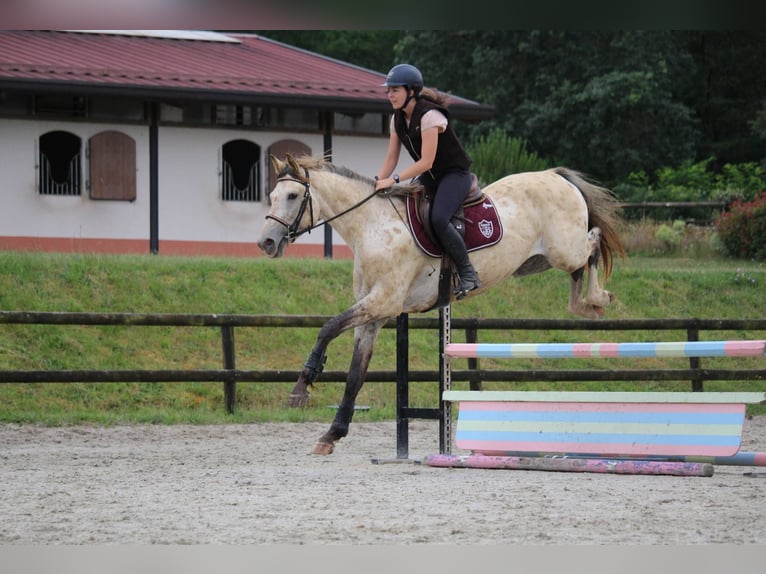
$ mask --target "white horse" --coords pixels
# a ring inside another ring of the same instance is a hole
[[[330,428],[314,445],[313,454],[332,454],[336,442],[347,435],[354,410],[355,400],[364,382],[379,331],[388,320],[402,313],[426,312],[438,305],[439,260],[425,253],[415,242],[407,222],[404,196],[423,189],[412,185],[397,186],[390,194],[375,193],[373,180],[318,158],[287,156],[285,161],[271,157],[278,178],[270,196],[272,204],[257,243],[268,257],[282,257],[285,246],[307,230],[330,222],[354,253],[353,289],[356,303],[330,320],[320,330],[315,344],[290,396],[290,406],[304,406],[310,396],[308,390],[324,367],[327,345],[347,329],[354,328],[354,349],[347,377],[344,395]],[[483,192],[492,199],[505,231],[497,244],[471,252],[470,258],[481,280],[481,288],[468,293],[467,297],[478,295],[511,276],[521,276],[556,268],[571,275],[568,311],[587,318],[598,318],[615,297],[599,285],[598,266],[600,261],[605,280],[610,276],[614,254],[625,255],[616,231],[618,202],[610,191],[586,181],[581,174],[562,167],[542,171],[511,174],[485,187]],[[583,294],[584,271],[588,271],[587,288]]]

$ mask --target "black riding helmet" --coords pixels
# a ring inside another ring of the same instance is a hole
[[[415,98],[417,98],[424,86],[423,78],[421,73],[415,66],[408,64],[400,64],[393,67],[387,74],[385,83],[381,85],[388,87],[401,86],[407,87],[408,92],[413,89]],[[403,107],[407,105],[412,97],[408,95]]]

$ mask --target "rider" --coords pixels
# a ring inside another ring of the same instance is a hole
[[[376,178],[376,190],[388,189],[402,179],[417,178],[432,195],[431,221],[432,227],[443,249],[456,264],[459,277],[458,285],[454,290],[457,299],[461,299],[469,292],[482,286],[469,258],[463,238],[450,221],[460,207],[470,190],[472,181],[469,169],[472,161],[464,149],[448,121],[447,96],[425,88],[421,72],[414,66],[407,64],[398,64],[390,70],[383,85],[387,87],[388,98],[395,111],[391,119],[390,137],[387,154]],[[399,174],[393,173],[398,163],[401,146],[406,148],[414,162]]]

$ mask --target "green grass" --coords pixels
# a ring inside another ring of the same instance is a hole
[[[188,258],[157,256],[72,255],[0,252],[0,309],[22,311],[335,315],[352,303],[351,262],[334,260]],[[188,423],[244,423],[262,421],[330,421],[343,392],[341,383],[317,383],[308,409],[289,409],[284,406],[293,383],[238,383],[236,414],[225,413],[221,382],[200,383],[0,383],[0,422],[47,424]],[[0,369],[219,369],[222,365],[219,329],[121,326],[19,325],[0,324]],[[766,264],[709,258],[635,256],[618,262],[607,286],[619,299],[607,312],[608,318],[766,318]],[[557,270],[510,281],[484,295],[453,305],[452,317],[571,318],[566,311],[568,277]],[[236,328],[235,332],[237,368],[300,370],[312,346],[318,329]],[[648,340],[672,340],[669,332],[486,332],[479,333],[482,341]],[[393,383],[367,383],[356,402],[371,408],[357,413],[354,420],[389,420],[395,418],[395,389]],[[434,331],[412,330],[410,334],[410,368],[420,370],[438,369],[438,340]],[[371,370],[393,370],[395,363],[395,329],[384,329],[379,339]],[[345,333],[329,347],[326,370],[346,370],[351,354],[352,333]],[[410,403],[416,406],[436,406],[436,383],[411,384]],[[611,384],[609,390],[689,389],[689,383],[683,383]],[[766,383],[709,382],[706,390],[766,390]],[[513,388],[604,389],[604,383],[524,384]],[[567,368],[564,362],[553,367],[530,360],[502,368]],[[720,338],[760,338],[764,333],[720,333]],[[719,364],[705,360],[704,366],[727,368],[735,363]],[[652,359],[626,368],[651,368]],[[482,369],[502,364],[496,361],[481,361]],[[754,359],[731,359],[746,368]],[[453,341],[460,341],[461,333],[453,332]],[[677,369],[688,366],[682,359]],[[594,369],[604,365],[593,360]],[[656,365],[674,366],[666,361]]]

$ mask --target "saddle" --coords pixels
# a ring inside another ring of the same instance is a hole
[[[479,185],[477,176],[471,172],[471,186],[469,192],[461,206],[451,219],[452,224],[465,240],[465,227],[463,223],[465,218],[465,207],[484,201],[485,196]],[[424,192],[418,196],[416,203],[418,221],[422,224],[425,233],[432,243],[436,246],[436,250],[441,251],[438,241],[432,227],[430,218],[433,196],[432,192],[424,188]],[[429,252],[428,248],[423,250]]]
[[[452,218],[451,223],[462,236],[469,252],[488,247],[497,243],[502,239],[503,229],[492,199],[481,190],[476,175],[472,173],[472,186],[462,205]],[[453,262],[443,251],[433,231],[430,221],[430,213],[434,192],[424,189],[422,193],[407,198],[407,213],[410,230],[418,246],[431,257],[441,257],[441,267],[438,296],[436,302],[431,308],[442,307],[450,303],[453,297],[452,290],[457,281],[457,273]]]

